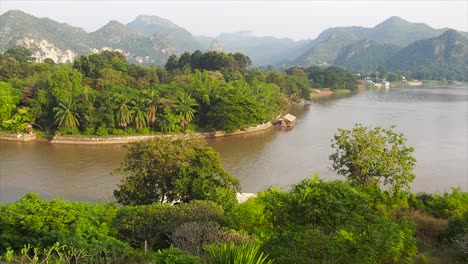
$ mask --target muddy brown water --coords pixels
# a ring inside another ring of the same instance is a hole
[[[331,164],[328,158],[332,151],[330,141],[338,128],[352,128],[356,122],[371,126],[385,126],[396,125],[396,130],[405,134],[408,140],[407,144],[414,147],[417,160],[416,172],[417,176],[412,185],[412,191],[439,192],[450,191],[450,187],[459,187],[466,191],[468,186],[468,86],[454,86],[423,87],[413,88],[393,88],[385,90],[371,90],[347,97],[294,106],[290,112],[297,116],[297,124],[293,129],[281,130],[276,128],[251,134],[213,139],[208,139],[208,144],[220,153],[225,168],[232,174],[240,179],[243,192],[257,192],[270,186],[287,187],[318,172],[321,177],[328,179],[341,178],[329,170]],[[27,192],[36,192],[45,198],[57,197],[79,201],[113,201],[113,192],[120,180],[119,176],[111,175],[110,172],[119,165],[127,150],[120,145],[63,145],[40,142],[14,142],[0,141],[0,202],[7,203],[19,199]]]

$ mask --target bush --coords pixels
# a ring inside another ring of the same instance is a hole
[[[124,135],[125,133],[125,131],[121,129],[114,128],[113,130],[112,128],[112,134],[115,135]]]
[[[184,251],[178,248],[172,247],[171,248],[160,250],[154,255],[153,262],[159,264],[202,264],[203,262],[198,257],[192,256],[188,254]]]
[[[200,255],[205,245],[216,243],[220,243],[233,242],[237,244],[245,243],[248,239],[247,236],[223,229],[218,223],[212,222],[193,222],[189,223],[185,223],[178,227],[172,235],[172,239],[173,245],[182,249],[194,255]]]
[[[274,261],[268,259],[267,255],[260,251],[260,245],[250,244],[237,245],[237,244],[230,242],[231,243],[216,244],[207,246],[206,249],[209,252],[205,262],[208,264],[224,264],[228,263],[233,264],[261,264],[266,263],[270,264]]]
[[[96,134],[99,136],[107,136],[109,135],[108,130],[105,126],[101,126],[97,129]]]
[[[84,133],[84,135],[89,136],[95,135],[95,131],[94,127],[90,127],[86,128],[86,129]]]

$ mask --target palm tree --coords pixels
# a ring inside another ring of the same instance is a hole
[[[60,102],[58,107],[54,107],[53,110],[55,113],[54,119],[56,123],[59,128],[69,129],[73,129],[78,127],[79,125],[78,116],[76,112],[75,113],[76,109],[74,102],[69,98],[64,101],[65,102]]]
[[[130,108],[131,101],[131,97],[122,93],[123,94],[119,94],[116,98],[117,104],[117,110],[116,115],[117,121],[119,126],[123,127],[126,134],[126,129],[129,124],[131,123],[133,116],[132,117],[133,112]]]
[[[193,120],[194,114],[197,111],[193,108],[199,105],[198,104],[195,99],[194,99],[187,93],[183,91],[178,93],[176,100],[174,103],[174,108],[176,111],[181,117],[181,125],[184,130],[185,130],[186,126]]]
[[[141,99],[133,102],[134,103],[132,109],[131,109],[134,114],[134,120],[135,128],[140,131],[145,128],[147,127],[147,125],[149,117],[147,112],[145,112],[145,99]]]
[[[152,128],[154,131],[154,125],[157,118],[157,113],[159,101],[158,95],[159,97],[159,91],[155,89],[150,89],[152,90],[147,90],[143,93],[147,96],[146,97],[144,101],[146,105],[148,108],[148,114],[147,112],[148,121],[151,122]]]

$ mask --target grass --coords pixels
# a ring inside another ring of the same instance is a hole
[[[339,96],[343,95],[347,95],[351,93],[351,90],[345,89],[337,89],[333,91],[336,93],[334,94]]]

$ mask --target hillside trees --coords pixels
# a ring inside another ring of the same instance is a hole
[[[220,52],[215,51],[211,51],[204,53],[202,53],[198,50],[191,54],[187,52],[183,53],[180,58],[175,55],[171,55],[166,63],[165,67],[169,72],[173,72],[177,70],[181,72],[187,69],[192,70],[197,69],[201,71],[204,70],[217,71],[215,70],[227,69],[230,71],[239,72],[244,71],[247,67],[251,65],[251,61],[249,57],[243,54],[238,52],[234,54],[230,53],[228,54]]]
[[[357,84],[356,77],[349,71],[334,67],[323,68],[316,66],[306,69],[311,86],[315,88],[323,88],[340,89],[357,90]]]

